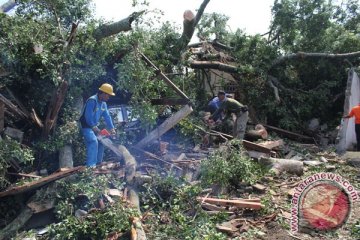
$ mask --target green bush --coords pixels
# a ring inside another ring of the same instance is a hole
[[[0,142],[0,189],[6,187],[9,183],[6,178],[6,174],[7,170],[10,165],[9,162],[13,160],[17,162],[17,163],[24,164],[32,163],[34,159],[33,153],[32,150],[22,145],[18,142],[7,137],[5,137],[5,139],[1,141]]]
[[[202,162],[201,167],[201,176],[203,184],[207,185],[210,184],[217,184],[223,187],[237,186],[240,182],[253,183],[255,182],[264,175],[265,171],[259,164],[247,156],[243,155],[242,152],[240,142],[237,140],[233,140],[226,145],[226,150],[217,150],[210,156],[208,160]]]
[[[199,203],[196,199],[200,194],[202,189],[199,185],[190,185],[183,181],[172,176],[162,178],[154,178],[153,182],[145,185],[144,191],[141,194],[141,200],[142,212],[147,212],[149,216],[144,224],[149,227],[147,236],[151,239],[183,239],[200,240],[207,239],[216,240],[227,239],[225,235],[216,230],[215,224],[224,220],[221,216],[210,216],[202,210]]]

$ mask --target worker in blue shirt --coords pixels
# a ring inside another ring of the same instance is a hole
[[[105,118],[105,123],[111,134],[115,135],[116,133],[113,123],[108,110],[106,102],[108,101],[110,96],[115,96],[113,88],[110,84],[106,83],[100,86],[98,93],[90,97],[86,102],[81,114],[80,121],[81,127],[81,131],[84,137],[86,146],[86,166],[93,167],[102,162],[104,151],[104,147],[102,143],[98,141],[97,136],[100,132],[98,125],[101,117]]]
[[[209,101],[207,108],[208,106],[208,111],[212,114],[219,108],[222,102],[221,101],[217,95],[216,97]],[[222,111],[218,111],[218,112],[214,117],[213,115],[213,119],[216,123],[216,121],[221,119],[222,115]],[[230,94],[226,94],[225,91],[219,91],[219,93],[223,94],[227,97],[231,97],[231,95]]]

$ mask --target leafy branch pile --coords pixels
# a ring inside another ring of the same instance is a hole
[[[201,173],[201,177],[202,183],[206,185],[215,184],[225,187],[233,188],[238,186],[241,182],[253,184],[261,178],[265,174],[266,170],[260,165],[249,157],[241,153],[245,151],[243,150],[239,140],[233,140],[226,145],[224,149],[215,151],[213,155],[211,155],[207,161],[202,162],[201,166],[202,170]]]
[[[197,185],[190,185],[182,180],[171,176],[164,178],[156,177],[152,183],[144,185],[143,191],[141,194],[141,205],[144,216],[144,220],[147,230],[149,239],[180,239],[212,239],[226,239],[226,236],[215,230],[215,224],[221,221],[224,216],[210,216],[202,210],[196,199],[200,194],[203,189]]]
[[[43,239],[104,239],[111,234],[125,235],[128,236],[131,226],[130,218],[138,216],[136,209],[134,209],[127,203],[118,198],[112,205],[104,199],[105,190],[111,188],[122,190],[124,183],[117,178],[111,175],[96,175],[90,169],[69,180],[60,182],[57,187],[57,192],[56,199],[57,201],[55,210],[56,216],[59,222],[50,225],[49,232],[41,238]],[[82,217],[75,216],[76,210],[82,210],[86,212]],[[99,200],[103,201],[105,205],[104,209],[99,209]]]
[[[7,170],[10,166],[10,162],[13,161],[20,163],[22,166],[31,164],[34,160],[34,157],[33,152],[30,148],[23,146],[19,143],[18,142],[7,137],[3,140],[0,140],[0,189],[3,189],[10,184],[6,177]]]

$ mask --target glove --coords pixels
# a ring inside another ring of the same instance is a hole
[[[116,129],[114,128],[110,130],[110,134],[112,135],[116,135]]]

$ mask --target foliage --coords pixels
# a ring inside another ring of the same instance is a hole
[[[61,181],[58,187],[58,195],[57,193],[58,202],[56,206],[56,214],[61,222],[51,225],[49,239],[104,239],[110,232],[128,232],[130,229],[130,223],[129,218],[137,215],[136,211],[122,202],[118,202],[100,211],[92,212],[81,218],[74,217],[74,211],[78,209],[87,210],[96,207],[97,201],[102,198],[105,190],[111,187],[122,188],[123,184],[119,179],[111,176],[94,174],[91,170],[86,170],[70,182],[66,181]]]
[[[355,239],[356,239],[360,238],[360,221],[359,219],[356,223],[351,226],[351,236]]]
[[[6,175],[7,169],[10,165],[9,163],[10,161],[14,161],[22,165],[29,164],[31,164],[34,160],[33,151],[29,148],[23,146],[18,142],[7,137],[3,140],[0,140],[0,189],[1,189],[7,186],[9,182],[7,180],[5,176]]]
[[[242,151],[239,140],[233,140],[225,146],[226,150],[219,150],[215,151],[213,155],[210,156],[208,160],[201,163],[201,177],[202,183],[206,185],[211,184],[217,184],[223,187],[233,187],[238,185],[242,181],[248,183],[254,183],[260,178],[264,175],[265,171],[259,164],[255,162],[249,157],[242,154],[243,149]]]
[[[197,35],[199,39],[206,40],[216,39],[217,40],[221,42],[223,42],[227,40],[228,36],[228,32],[226,29],[227,25],[226,25],[228,20],[230,18],[222,14],[216,13],[211,13],[209,14],[203,14],[198,27],[198,31]]]
[[[92,213],[80,219],[76,218],[75,216],[71,215],[59,223],[55,224],[51,226],[49,236],[51,237],[48,239],[104,239],[111,233],[115,232],[120,233],[125,232],[129,232],[131,227],[130,223],[129,218],[135,216],[135,211],[119,201],[110,208]]]
[[[150,228],[148,236],[152,239],[210,239],[225,239],[227,237],[215,230],[215,223],[224,219],[219,216],[211,217],[204,213],[200,206],[197,202],[196,197],[201,193],[201,187],[194,185],[190,185],[172,176],[161,178],[156,175],[154,181],[144,186],[144,190],[141,196],[141,205],[144,210],[151,213],[147,218],[146,222]]]

